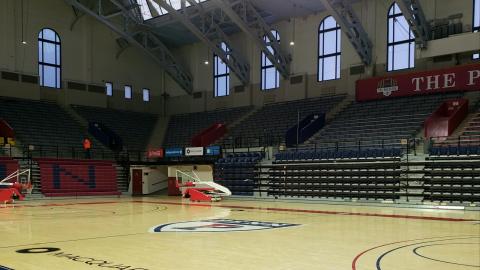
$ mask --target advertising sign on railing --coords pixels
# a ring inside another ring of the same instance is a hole
[[[480,64],[472,64],[443,69],[420,72],[405,73],[388,76],[371,78],[356,81],[356,97],[357,101],[363,101],[381,99],[392,97],[397,97],[418,95],[449,92],[452,91],[479,91],[480,87]]]
[[[203,156],[204,152],[204,148],[202,147],[188,147],[186,148],[185,149],[185,156]]]
[[[150,158],[163,158],[164,156],[164,149],[162,148],[158,149],[152,149],[147,152],[147,157]]]
[[[206,155],[209,156],[219,156],[221,152],[221,150],[220,146],[208,146],[210,147],[206,147]]]
[[[181,148],[168,148],[166,149],[165,150],[165,157],[179,157],[183,156],[183,149]]]

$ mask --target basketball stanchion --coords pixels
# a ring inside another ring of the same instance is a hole
[[[14,203],[15,200],[22,200],[25,198],[25,194],[32,194],[33,186],[30,181],[31,173],[30,169],[22,171],[18,170],[12,173],[2,180],[0,182],[0,202],[3,202],[5,206],[8,203]],[[21,176],[23,176],[26,175],[26,179],[24,180],[21,179]]]

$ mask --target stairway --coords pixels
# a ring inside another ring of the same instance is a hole
[[[336,106],[325,115],[326,124],[324,128],[321,129],[315,134],[302,144],[305,145],[312,145],[321,135],[321,133],[326,126],[340,113],[350,105],[354,102],[354,97],[349,95],[344,99]]]
[[[117,183],[118,191],[124,193],[128,192],[128,181],[129,183],[128,175],[129,175],[127,171],[126,172],[126,168],[121,165],[117,164],[115,164],[117,175]]]
[[[423,186],[424,182],[424,173],[418,173],[425,168],[425,164],[415,164],[415,162],[425,162],[427,154],[418,153],[415,155],[410,153],[403,156],[402,158],[403,166],[401,167],[402,171],[400,185],[401,185],[400,194],[400,199],[397,201],[401,203],[422,204],[424,197],[424,190]]]
[[[104,159],[108,159],[108,157],[112,157],[114,156],[112,152],[109,148],[105,146],[99,141],[94,137],[89,135],[88,128],[89,130],[89,125],[88,121],[78,114],[71,106],[67,105],[66,106],[62,106],[62,107],[67,114],[76,121],[76,123],[84,129],[85,136],[89,136],[88,137],[91,141],[93,146],[92,150],[94,151],[98,151],[100,153],[104,153],[107,158]]]
[[[245,120],[249,118],[250,116],[254,114],[259,110],[262,108],[260,107],[255,107],[234,121],[234,122],[227,124],[226,129],[227,127],[227,132],[221,137],[214,142],[213,145],[217,145],[222,144],[224,139],[229,136],[228,130],[233,130],[233,129],[240,124]]]

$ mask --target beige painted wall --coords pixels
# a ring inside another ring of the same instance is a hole
[[[250,64],[252,82],[242,93],[234,93],[233,88],[241,84],[232,72],[231,79],[231,95],[227,97],[213,98],[213,64],[206,66],[204,60],[213,56],[202,43],[191,44],[174,50],[179,60],[194,76],[194,92],[203,92],[202,98],[196,99],[185,94],[173,80],[164,74],[159,66],[134,47],[127,50],[116,60],[117,46],[115,42],[116,35],[104,26],[85,15],[70,31],[70,26],[74,17],[71,8],[61,0],[25,0],[25,35],[28,45],[21,45],[21,29],[20,0],[0,0],[0,69],[36,75],[37,63],[36,37],[39,30],[44,27],[51,27],[60,34],[62,41],[62,49],[63,79],[73,81],[102,85],[106,81],[114,82],[114,97],[108,98],[101,94],[65,89],[59,90],[41,89],[37,86],[0,80],[1,95],[23,97],[37,99],[52,99],[64,104],[79,104],[160,113],[164,112],[163,103],[160,94],[166,91],[172,95],[167,104],[167,114],[204,111],[219,108],[252,105],[262,106],[265,102],[292,100],[338,93],[354,94],[355,80],[375,75],[385,74],[386,54],[386,12],[393,0],[360,0],[353,7],[374,45],[373,53],[374,65],[366,69],[364,74],[352,76],[349,72],[350,67],[360,64],[360,59],[344,34],[342,42],[341,80],[317,83],[317,32],[320,21],[330,14],[322,12],[298,18],[295,22],[296,44],[292,47],[288,44],[292,37],[293,29],[293,21],[285,20],[275,23],[274,28],[279,31],[283,49],[294,57],[291,66],[292,74],[305,76],[304,84],[290,85],[288,80],[282,80],[279,89],[267,92],[260,91],[260,48],[245,34],[240,32],[230,37],[232,42],[230,46],[240,52]],[[447,17],[461,12],[465,30],[472,25],[472,0],[451,1],[447,0],[420,0],[428,20]],[[455,61],[436,63],[430,60],[416,59],[416,70],[454,65]],[[125,84],[133,85],[135,94],[133,100],[128,101],[123,98],[123,88]],[[153,101],[147,104],[141,101],[141,87],[151,88]],[[471,61],[468,54],[459,55],[458,63]]]
[[[260,49],[243,33],[235,34],[232,38],[232,47],[240,51],[251,65],[251,73],[252,83],[243,93],[233,93],[233,88],[229,97],[213,98],[213,86],[212,65],[205,66],[203,62],[207,55],[207,50],[204,45],[199,43],[188,46],[182,53],[189,56],[191,60],[188,65],[195,78],[195,90],[204,92],[202,98],[196,99],[184,95],[171,98],[168,103],[168,110],[170,114],[211,110],[224,107],[230,107],[250,105],[263,105],[265,101],[283,101],[314,97],[336,93],[345,93],[354,94],[356,80],[376,75],[386,74],[386,66],[387,12],[394,0],[363,0],[357,2],[353,7],[367,32],[374,46],[373,51],[373,60],[375,64],[368,68],[364,74],[358,75],[349,75],[350,67],[361,64],[361,60],[344,34],[342,40],[341,79],[335,81],[317,82],[317,51],[318,47],[317,34],[319,24],[329,13],[323,12],[295,19],[295,46],[289,46],[289,42],[292,38],[293,21],[280,21],[273,26],[279,31],[283,50],[292,55],[291,72],[295,75],[305,75],[307,80],[304,84],[296,85],[290,85],[289,81],[281,80],[279,89],[267,92],[260,91]],[[428,20],[446,18],[451,15],[461,13],[465,31],[471,27],[472,19],[472,0],[451,1],[447,0],[421,0],[422,7]],[[416,59],[416,70],[432,69],[455,65],[455,60],[447,62],[435,63],[430,59]],[[458,63],[471,62],[469,54],[458,55]],[[235,75],[231,75],[231,88],[240,84]],[[413,72],[411,70],[397,72]],[[172,84],[167,80],[167,85]]]
[[[132,48],[127,49],[117,60],[116,56],[117,50],[116,35],[106,27],[87,16],[81,18],[71,31],[70,29],[74,16],[72,9],[63,0],[24,0],[24,35],[27,45],[21,44],[21,1],[15,0],[0,0],[0,70],[17,72],[25,74],[38,75],[37,68],[38,55],[37,44],[38,32],[43,28],[53,28],[59,35],[62,42],[62,80],[99,85],[103,86],[106,81],[113,82],[115,91],[113,97],[108,98],[102,94],[66,89],[41,89],[37,86],[28,84],[7,82],[0,79],[0,95],[36,99],[49,99],[56,100],[62,104],[78,104],[150,112],[161,112],[162,102],[160,97],[163,87],[162,76],[163,72],[160,67],[141,52]],[[124,100],[123,85],[133,85],[134,95],[132,100]],[[151,103],[143,102],[141,92],[143,87],[151,89]]]

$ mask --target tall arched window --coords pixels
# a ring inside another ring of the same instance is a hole
[[[214,54],[214,93],[215,97],[228,96],[229,94],[230,71],[226,63],[223,62],[221,58]],[[220,45],[221,49],[227,53],[230,51],[229,46],[223,41]]]
[[[479,32],[480,30],[480,0],[474,0],[473,5],[474,3],[473,14],[473,32]],[[480,54],[478,53],[477,53],[473,55],[473,59],[480,59]]]
[[[60,39],[58,35],[55,31],[51,29],[46,28],[41,30],[38,37],[39,55],[39,70],[40,86],[46,87],[57,88],[61,88],[61,44]]]
[[[341,29],[334,18],[332,16],[328,16],[320,23],[319,30],[318,38],[319,38],[318,44],[319,48],[318,55],[318,81],[334,80],[340,78],[341,56]]]
[[[279,88],[280,84],[280,75],[278,71],[271,61],[268,58],[266,54],[263,51],[261,54],[261,90],[270,90],[274,89]],[[276,53],[271,45],[271,41],[266,34],[263,39],[267,44],[267,48],[272,54]],[[271,33],[279,43],[280,41],[280,37],[278,31],[272,29]]]
[[[387,70],[391,71],[412,68],[414,67],[415,43],[414,33],[412,32],[408,23],[396,2],[394,2],[391,6],[388,12],[388,38],[387,49],[388,53],[387,62]]]

